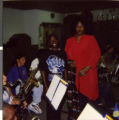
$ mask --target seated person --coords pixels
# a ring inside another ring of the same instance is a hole
[[[8,104],[3,104],[3,120],[17,120],[17,116],[15,116],[15,108],[12,106]]]
[[[20,54],[18,54],[16,58],[16,61],[14,62],[16,62],[14,66],[12,67],[8,73],[7,77],[7,81],[12,84],[15,84],[18,80],[22,80],[23,84],[28,77],[27,71],[25,65],[24,67],[26,60],[26,59],[24,55]],[[16,95],[18,94],[19,90],[17,87],[13,90],[13,94]]]
[[[3,102],[8,104],[17,105],[15,104],[20,104],[20,100],[16,99],[11,90],[10,87],[7,86],[7,79],[5,75],[3,75]]]
[[[8,83],[9,82],[13,84],[20,79],[20,82],[21,80],[23,84],[24,84],[28,77],[28,75],[25,65],[24,67],[26,60],[26,59],[24,55],[20,54],[16,57],[16,63],[10,70],[7,76]],[[43,113],[42,112],[42,111],[40,107],[39,106],[40,101],[41,103],[41,98],[43,91],[43,85],[41,84],[37,87],[35,87],[32,89],[33,95],[32,94],[33,99],[31,103],[28,107],[29,109],[37,114]],[[20,88],[16,87],[17,88],[13,91],[15,95],[19,93]]]
[[[115,73],[116,68],[117,64],[117,60],[118,56],[115,53],[115,48],[113,46],[109,45],[107,45],[106,48],[106,52],[101,56],[100,63],[98,67],[100,68],[98,68],[99,78],[99,87],[100,97],[101,103],[98,104],[101,105],[105,105],[107,107],[111,109],[113,109],[113,108],[115,101],[113,97],[113,96],[112,92],[111,87],[112,80],[116,78],[113,73]]]

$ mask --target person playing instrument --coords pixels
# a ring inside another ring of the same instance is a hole
[[[58,45],[58,40],[55,34],[51,34],[50,36],[49,34],[48,49],[49,50],[46,50],[40,63],[40,69],[42,69],[42,74],[46,90],[46,92],[52,80],[54,75],[57,75],[66,80],[67,79],[66,76],[67,72],[66,74],[66,57],[65,52],[60,50]],[[60,120],[60,110],[56,111],[55,111],[49,103],[47,103],[47,120]]]
[[[13,84],[17,83],[18,80],[21,80],[24,84],[25,81],[28,77],[27,71],[25,65],[24,67],[26,60],[26,59],[24,55],[20,53],[20,55],[19,53],[16,57],[16,61],[14,62],[16,62],[14,66],[12,67],[8,73],[7,77],[7,81],[11,84]],[[17,86],[14,90],[13,88],[13,94],[16,95],[18,94],[19,90],[18,91]]]
[[[11,89],[10,88],[7,84],[7,78],[4,74],[3,77],[3,102],[11,105],[19,105],[20,104],[20,100],[18,99],[16,99],[16,98],[13,94]]]
[[[99,97],[98,88],[98,84],[97,69],[97,65],[100,58],[100,49],[96,40],[94,36],[92,35],[90,35],[84,34],[85,30],[84,24],[83,20],[79,19],[77,22],[76,27],[76,33],[73,37],[69,38],[66,42],[65,50],[67,55],[67,57],[69,60],[73,60],[72,65],[76,67],[76,85],[77,89],[79,92],[79,105],[82,111],[85,105],[89,100],[94,101]]]
[[[99,70],[99,80],[100,92],[100,96],[101,104],[104,105],[109,108],[113,108],[114,104],[114,100],[111,89],[111,84],[110,84],[115,77],[113,79],[113,73],[114,75],[117,65],[118,57],[115,53],[115,48],[109,44],[106,47],[106,51],[101,57],[98,72]]]
[[[104,69],[105,68],[108,70],[106,71],[110,73],[114,72],[115,68],[115,66],[117,63],[118,56],[113,52],[115,52],[115,48],[109,44],[106,46],[106,52],[101,56],[100,63],[100,67],[101,65]],[[104,66],[102,66],[102,65],[103,65]]]
[[[20,54],[18,54],[16,58],[16,63],[10,70],[7,76],[7,79],[9,83],[10,81],[13,85],[17,80],[21,79],[19,80],[23,82],[23,85],[28,77],[28,75],[25,65],[24,67],[26,60],[26,59],[24,55]],[[39,106],[40,101],[41,103],[41,99],[43,91],[43,86],[41,85],[38,86],[40,87],[35,87],[34,85],[34,88],[32,90],[33,94],[32,95],[33,100],[32,101],[28,106],[29,109],[37,114],[41,114],[42,112],[41,108]],[[20,91],[16,89],[16,91],[12,91],[15,93],[15,95]]]

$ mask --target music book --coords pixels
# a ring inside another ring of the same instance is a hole
[[[48,90],[46,94],[46,96],[55,110],[58,110],[58,108],[66,92],[68,85],[68,83],[66,82],[58,76],[56,75],[54,75],[54,76]]]
[[[89,104],[87,104],[79,116],[77,120],[113,120],[111,117],[105,114],[106,115],[103,115],[100,113],[94,108]]]

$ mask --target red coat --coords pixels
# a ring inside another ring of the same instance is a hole
[[[80,39],[80,40],[79,44],[76,40],[75,36],[68,39],[66,43],[65,49],[68,59],[74,60],[76,63],[77,74],[76,75],[76,86],[79,91],[90,99],[92,100],[96,100],[97,99],[99,95],[98,90],[98,83],[97,70],[97,66],[100,56],[100,50],[95,38],[93,37],[95,36],[87,35],[83,35]],[[90,66],[91,68],[86,75],[79,78],[78,73],[81,69],[85,68],[86,66]]]

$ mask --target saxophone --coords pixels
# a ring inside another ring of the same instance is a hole
[[[35,78],[36,73],[38,72],[38,68],[34,69],[33,71],[31,71],[29,76],[24,85],[23,90],[24,94],[26,95],[31,91],[34,86],[38,87],[39,85],[39,80]]]
[[[34,86],[38,87],[40,83],[41,75],[39,68],[38,69],[39,62],[38,58],[35,58],[32,62],[31,64],[29,77],[28,77],[20,91],[19,96],[23,96],[23,99],[28,97],[31,92],[31,91]]]

